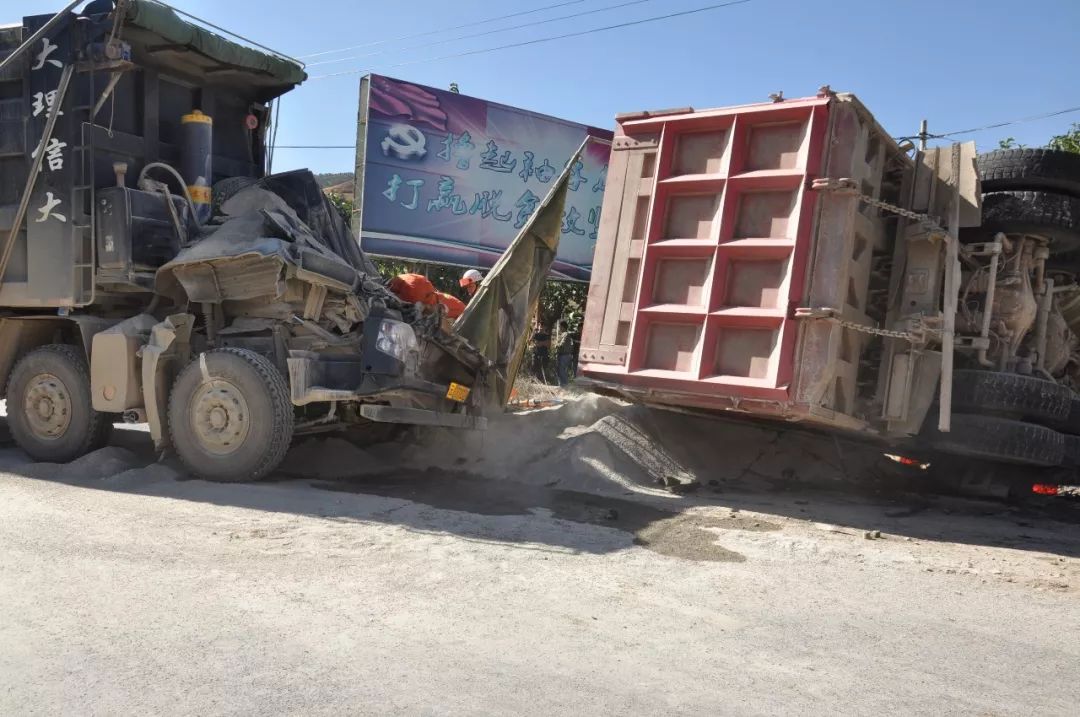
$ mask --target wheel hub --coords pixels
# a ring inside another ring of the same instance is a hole
[[[227,455],[239,449],[249,432],[250,420],[247,403],[238,387],[228,381],[215,379],[200,387],[193,396],[190,406],[190,414],[195,434],[204,450],[215,455]]]
[[[24,402],[24,412],[31,430],[37,437],[44,439],[57,439],[64,435],[70,423],[72,408],[71,396],[65,384],[57,377],[51,374],[39,374],[32,379],[28,386]]]

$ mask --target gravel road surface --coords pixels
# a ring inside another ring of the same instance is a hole
[[[167,464],[153,462],[145,434],[119,430],[113,446],[67,466],[33,465],[15,447],[0,448],[0,714],[299,714],[532,715],[623,714],[1076,715],[1080,697],[1080,530],[1068,514],[972,500],[875,496],[755,482],[695,495],[601,495],[445,470],[405,470],[345,480],[291,479],[257,485],[222,485],[187,479]]]

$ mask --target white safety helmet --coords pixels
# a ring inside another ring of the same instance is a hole
[[[476,283],[480,283],[483,279],[483,275],[476,269],[468,269],[459,281],[459,285],[463,287]]]

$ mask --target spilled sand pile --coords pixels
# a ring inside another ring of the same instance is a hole
[[[367,459],[387,470],[440,468],[466,471],[490,478],[592,493],[623,494],[629,492],[666,494],[708,486],[719,490],[723,484],[748,478],[785,480],[831,480],[843,476],[837,451],[830,439],[733,420],[720,420],[625,404],[595,395],[586,395],[558,407],[494,417],[487,432],[463,432],[437,429],[420,431],[410,440],[373,446],[364,453]]]
[[[835,480],[858,470],[841,458],[839,443],[830,438],[741,421],[688,415],[624,403],[588,393],[552,408],[492,416],[488,431],[473,432],[444,429],[412,429],[400,439],[361,447],[340,434],[299,438],[277,473],[285,478],[333,480],[391,474],[397,471],[437,469],[465,472],[486,478],[575,491],[613,495],[632,493],[664,495],[703,488],[719,491],[744,480],[776,482]],[[175,459],[157,464],[146,435],[146,447],[137,441],[140,432],[119,431],[130,435],[120,443],[94,452],[66,465],[36,464],[21,467],[24,474],[61,480],[74,479],[109,482],[116,488],[143,478],[185,477]]]

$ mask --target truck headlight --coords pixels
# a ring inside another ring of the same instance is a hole
[[[376,349],[403,362],[410,353],[418,351],[418,342],[413,328],[407,323],[391,320],[382,320],[379,327],[379,331],[376,343]]]

